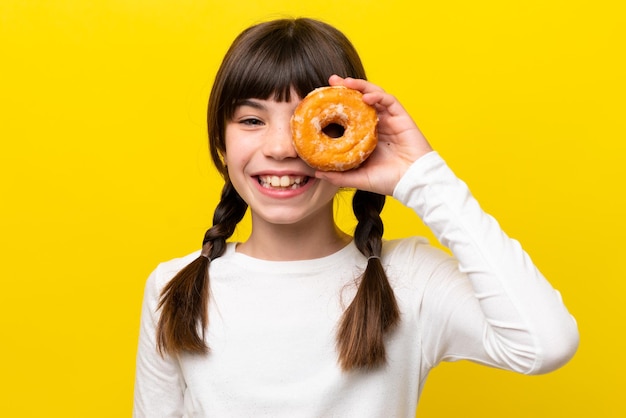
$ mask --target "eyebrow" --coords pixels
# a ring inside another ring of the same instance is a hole
[[[252,99],[240,99],[242,100],[238,100],[235,104],[235,108],[237,108],[243,106],[247,106],[260,110],[266,110],[267,108],[264,104],[256,100]]]

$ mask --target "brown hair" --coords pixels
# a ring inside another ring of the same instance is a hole
[[[163,289],[159,305],[161,313],[157,330],[157,345],[160,352],[173,354],[184,351],[199,353],[209,352],[204,333],[208,325],[209,271],[210,262],[223,254],[228,239],[247,210],[247,206],[230,182],[223,159],[225,151],[225,127],[240,100],[250,98],[267,99],[271,97],[278,101],[289,101],[292,90],[301,98],[315,88],[327,85],[330,75],[337,74],[343,77],[366,78],[363,66],[353,45],[340,31],[325,23],[313,19],[299,18],[274,20],[253,26],[243,31],[235,40],[227,52],[214,82],[210,97],[207,118],[210,151],[214,164],[225,180],[221,198],[213,217],[213,226],[206,232],[203,242],[201,256],[182,269]],[[353,209],[358,221],[354,236],[355,245],[368,260],[355,297],[346,310],[340,323],[337,338],[340,365],[345,370],[377,367],[385,362],[384,335],[399,322],[399,310],[392,290],[380,260],[382,246],[383,224],[380,216],[386,196],[357,190],[353,198]]]

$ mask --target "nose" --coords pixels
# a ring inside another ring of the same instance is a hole
[[[267,131],[267,135],[264,142],[263,151],[266,156],[277,160],[281,160],[289,158],[296,158],[297,154],[293,145],[291,128],[288,121],[285,123],[281,123],[276,125]]]

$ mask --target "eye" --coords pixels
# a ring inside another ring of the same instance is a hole
[[[261,126],[265,124],[260,120],[260,119],[252,117],[246,117],[248,118],[243,118],[238,121],[238,123],[243,125],[252,127],[257,126]]]

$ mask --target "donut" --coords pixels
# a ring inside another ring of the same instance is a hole
[[[294,148],[299,156],[310,166],[321,171],[346,171],[357,167],[363,163],[375,149],[377,142],[377,130],[378,118],[374,107],[363,102],[361,92],[341,86],[328,86],[318,88],[312,91],[298,104],[290,120]]]

